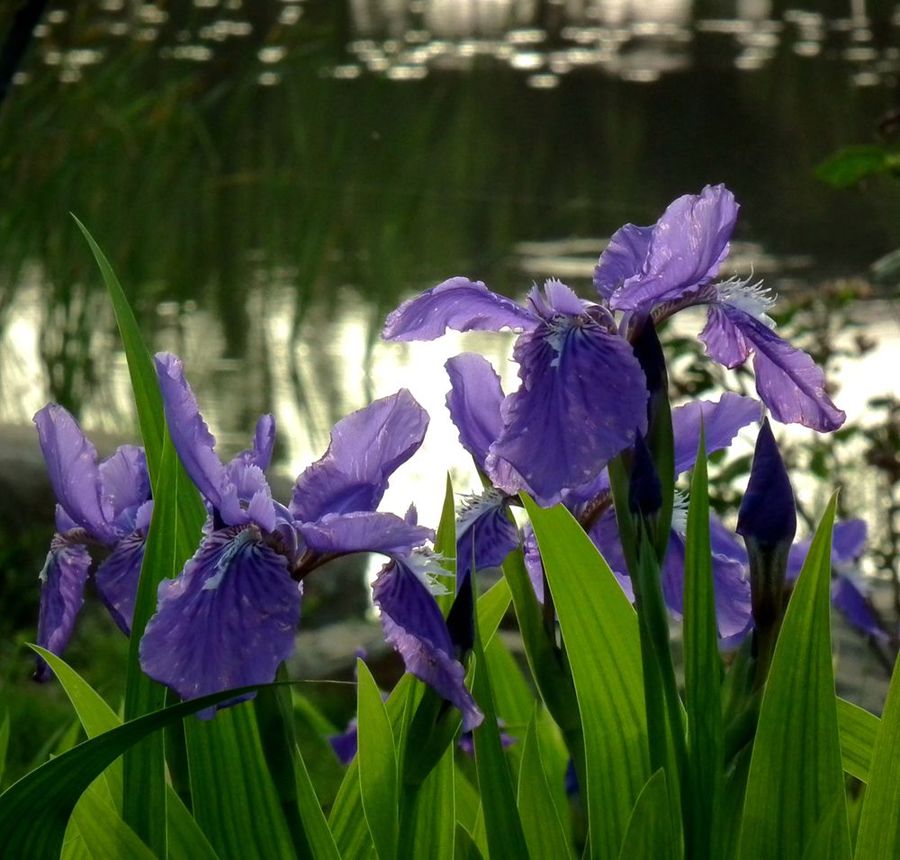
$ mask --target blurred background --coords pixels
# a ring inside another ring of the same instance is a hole
[[[867,517],[871,546],[862,566],[888,622],[897,623],[900,540],[900,303],[900,149],[900,3],[859,0],[808,2],[649,0],[110,0],[4,2],[0,12],[0,344],[0,678],[11,691],[30,671],[18,643],[34,639],[40,569],[52,529],[52,502],[30,421],[34,412],[50,399],[71,409],[104,453],[137,435],[124,358],[97,267],[68,213],[87,224],[115,267],[151,346],[181,354],[203,410],[226,455],[244,447],[258,415],[271,410],[280,426],[275,469],[282,498],[300,468],[323,453],[333,421],[375,398],[408,386],[433,416],[424,452],[397,474],[383,508],[401,512],[414,500],[425,523],[435,524],[448,469],[461,492],[475,488],[475,477],[444,411],[445,359],[465,348],[492,357],[509,390],[516,382],[509,337],[474,335],[412,345],[382,344],[378,334],[386,312],[411,294],[460,273],[514,297],[548,276],[560,277],[587,298],[593,265],[611,233],[623,223],[652,224],[673,197],[724,181],[743,205],[726,274],[756,275],[781,296],[776,315],[784,332],[823,363],[849,425],[827,441],[801,431],[784,432],[807,528],[838,485],[844,514]],[[677,396],[701,395],[723,386],[752,392],[752,378],[711,368],[695,340],[702,322],[687,314],[665,335],[673,348]],[[304,610],[306,628],[365,612],[364,571],[352,566],[317,577]],[[89,604],[71,652],[72,662],[109,686],[122,644],[109,619]],[[731,514],[751,451],[747,443],[718,467],[720,512]],[[44,720],[53,692],[15,693]],[[856,686],[881,671],[882,659],[847,639],[871,660]]]

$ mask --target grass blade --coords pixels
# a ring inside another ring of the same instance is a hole
[[[818,527],[785,614],[761,704],[760,715],[752,753],[744,805],[739,855],[744,860],[776,856],[785,860],[801,860],[806,847],[835,803],[844,804],[844,787],[832,664],[830,620],[830,575],[831,539],[836,503],[833,497]],[[850,857],[850,847],[846,808],[842,808],[836,856]]]
[[[880,725],[879,718],[865,710],[839,697],[837,701],[838,720],[843,767],[845,772],[864,782],[868,782],[874,746]]]
[[[638,796],[627,827],[618,856],[622,860],[631,860],[631,858],[654,858],[654,860],[669,860],[678,856],[671,827],[670,802],[666,785],[665,772],[660,768],[649,779]]]

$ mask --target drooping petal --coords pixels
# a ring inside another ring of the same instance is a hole
[[[428,424],[428,415],[407,390],[402,389],[395,394],[381,399],[345,417],[333,427],[329,449],[320,460],[310,466],[297,478],[290,507],[291,513],[299,522],[315,522],[328,513],[374,510],[380,502],[391,474],[420,447]]]
[[[126,635],[130,635],[134,606],[143,558],[145,543],[145,534],[138,532],[133,532],[120,540],[109,555],[98,568],[95,574],[95,583],[101,598],[118,626]]]
[[[611,238],[607,247],[602,253],[593,274],[593,284],[602,297],[608,300],[622,286],[624,282],[640,273],[649,253],[649,246],[654,227],[640,227],[629,223],[617,230]]]
[[[326,514],[319,522],[302,524],[297,527],[309,548],[319,553],[338,553],[371,552],[389,555],[407,554],[435,536],[433,530],[407,522],[393,514],[377,512],[360,511],[343,514]]]
[[[633,602],[635,597],[622,546],[614,510],[609,508],[597,520],[589,530],[588,535],[607,563],[629,600]]]
[[[415,558],[397,558],[382,570],[373,587],[374,602],[379,607],[386,640],[400,655],[407,671],[433,688],[437,693],[457,707],[462,715],[463,730],[468,731],[478,726],[483,720],[483,715],[465,685],[465,671],[462,665],[454,656],[454,646],[441,611],[428,587],[414,568]]]
[[[832,431],[841,426],[846,418],[845,413],[836,407],[826,392],[824,374],[808,354],[791,346],[762,322],[750,314],[731,306],[724,305],[710,309],[710,322],[704,332],[710,329],[713,317],[717,319],[716,328],[724,334],[724,339],[738,342],[754,351],[754,368],[758,393],[775,418],[782,423],[798,423],[821,432]],[[722,362],[721,354],[710,349],[711,340],[705,340],[711,356],[730,368],[741,362]],[[743,348],[730,357],[738,357]]]
[[[149,621],[139,647],[142,669],[152,678],[172,688],[183,700],[246,685],[272,682],[279,664],[293,652],[296,627],[300,619],[301,594],[298,583],[291,579],[285,558],[262,543],[255,527],[221,529],[206,538],[178,578],[163,581],[159,587],[157,612]]]
[[[83,433],[75,420],[65,408],[56,404],[48,404],[37,413],[33,419],[38,431],[39,441],[48,470],[49,477],[57,499],[70,519],[97,539],[105,542],[114,539],[115,533],[111,523],[112,510],[103,497],[101,481],[96,449]]]
[[[473,499],[461,513],[457,521],[456,559],[457,565],[457,588],[461,588],[465,580],[473,571],[477,572],[500,566],[519,541],[518,530],[509,517],[508,510],[509,498],[496,491],[490,490],[481,496]]]
[[[833,580],[831,592],[832,603],[839,610],[849,623],[865,634],[885,642],[890,639],[884,624],[871,602],[857,585],[852,578],[846,575],[839,575]]]
[[[503,427],[500,408],[504,398],[499,377],[490,362],[479,354],[463,353],[447,361],[445,366],[451,382],[451,390],[445,400],[452,419],[459,432],[459,438],[462,445],[473,457],[479,469],[484,471],[486,457],[490,446],[501,434]]]
[[[673,201],[653,228],[642,269],[630,277],[611,296],[610,305],[613,309],[648,312],[661,303],[686,300],[716,275],[729,250],[729,240],[734,228],[739,208],[731,192],[722,185],[705,187],[699,195],[685,195]]]
[[[90,554],[83,545],[66,543],[58,534],[53,541],[40,577],[42,583],[37,634],[37,644],[57,655],[62,653],[72,634],[76,617],[83,603],[83,592],[91,562]],[[52,676],[52,671],[43,659],[37,658],[35,678],[41,682]]]
[[[544,574],[542,561],[536,537],[530,524],[526,524],[523,530],[523,549],[525,566],[537,599],[541,605],[544,601]]]
[[[201,493],[218,512],[222,520],[228,525],[239,525],[248,522],[249,517],[241,507],[236,488],[229,479],[224,466],[215,452],[215,441],[200,413],[195,396],[185,377],[181,360],[169,353],[158,353],[155,358],[168,427],[175,448],[188,474]]]
[[[762,418],[762,405],[753,398],[726,392],[717,403],[709,400],[693,401],[672,410],[672,418],[675,452],[675,470],[676,476],[693,467],[699,445],[701,418],[704,430],[706,454],[728,448],[740,429]]]
[[[723,307],[716,305],[709,305],[707,322],[698,339],[705,345],[707,354],[717,362],[727,368],[732,369],[743,364],[752,352],[752,346],[740,328],[735,325]]]
[[[102,493],[110,508],[114,523],[121,532],[128,532],[134,528],[134,519],[138,508],[150,498],[151,492],[149,475],[144,452],[142,448],[130,445],[123,445],[110,457],[100,464],[99,469]]]
[[[508,299],[491,292],[483,282],[470,280],[463,277],[453,277],[407,301],[388,315],[382,334],[383,339],[398,341],[431,340],[442,336],[448,328],[462,332],[474,330],[497,331],[507,328],[518,331],[527,331],[538,325],[538,318],[528,310]]]
[[[514,351],[522,381],[519,390],[505,399],[503,407],[505,431],[491,447],[485,466],[494,484],[512,495],[522,489],[501,472],[504,462],[514,469],[542,505],[558,502],[564,490],[581,486],[595,479],[610,459],[633,442],[636,431],[645,432],[647,392],[644,375],[627,341],[582,318],[556,326],[546,325],[519,338]]]

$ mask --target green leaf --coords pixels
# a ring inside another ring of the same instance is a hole
[[[2,721],[0,721],[0,784],[1,786],[7,757],[10,732],[10,722],[9,713],[5,711]]]
[[[340,855],[319,802],[315,789],[302,756],[298,750],[295,767],[298,803],[304,828],[313,856],[317,860],[340,860]]]
[[[473,695],[484,715],[484,721],[473,731],[476,767],[488,845],[492,856],[499,857],[506,856],[527,859],[529,855],[521,822],[516,805],[512,779],[501,741],[488,666],[484,653],[480,625],[476,625],[474,648],[475,666],[473,686]]]
[[[94,783],[83,794],[76,805],[72,817],[72,825],[83,841],[83,847],[88,856],[96,860],[123,858],[130,860],[155,860],[156,856],[123,820],[109,798],[104,798],[104,793],[98,790],[98,784]]]
[[[683,631],[685,681],[685,699],[688,727],[688,793],[684,798],[686,855],[699,859],[715,857],[714,836],[716,829],[715,820],[724,777],[724,749],[721,695],[721,671],[711,559],[706,454],[702,427],[698,455],[692,477],[685,546],[684,618]]]
[[[895,661],[892,677],[873,752],[871,769],[862,808],[855,855],[860,860],[891,860],[900,856],[900,780],[897,775],[900,764],[900,656]]]
[[[815,171],[817,177],[835,187],[842,188],[852,186],[866,177],[887,171],[891,164],[887,150],[880,145],[854,145],[843,148],[818,165]]]
[[[535,858],[563,858],[572,857],[572,851],[555,803],[541,757],[538,730],[538,707],[535,705],[522,746],[518,788],[518,808],[530,855]]]
[[[618,856],[622,860],[631,860],[631,858],[654,858],[654,860],[665,860],[677,857],[676,844],[671,828],[670,802],[666,785],[665,772],[661,768],[651,776],[638,796],[631,814]]]
[[[357,662],[358,720],[358,766],[363,808],[376,851],[381,860],[390,860],[396,856],[399,823],[398,814],[398,767],[396,747],[389,717],[377,686],[366,664],[359,658]]]
[[[59,856],[69,818],[79,798],[94,779],[129,748],[152,732],[157,731],[199,710],[210,707],[256,689],[251,687],[214,694],[185,702],[143,716],[81,743],[29,773],[0,795],[0,844],[7,856],[27,858],[31,860],[56,860]],[[265,857],[281,856],[268,852]]]
[[[865,710],[841,698],[837,698],[837,708],[843,768],[848,773],[863,782],[868,783],[873,751],[880,724],[879,718]]]
[[[454,748],[451,744],[414,794],[411,807],[403,811],[411,823],[399,850],[398,857],[413,860],[426,857],[436,860],[453,860],[455,852],[456,832],[456,817]]]
[[[441,515],[435,537],[434,546],[435,552],[440,559],[443,567],[449,572],[455,574],[456,568],[456,519],[454,489],[449,471],[446,477],[445,492]],[[444,614],[448,612],[453,602],[454,591],[449,589],[446,593],[437,595],[436,599]]]
[[[574,518],[562,505],[545,511],[523,494],[523,501],[534,528],[571,667],[584,736],[586,772],[586,798],[591,856],[608,858],[617,854],[634,804],[648,777],[646,726],[638,628],[635,612],[610,569]]]
[[[824,816],[831,814],[833,803],[841,804],[843,825],[839,828],[838,857],[850,857],[850,849],[832,664],[830,618],[830,575],[831,539],[837,499],[833,497],[817,530],[784,617],[761,704],[745,797],[739,855],[744,860],[776,856],[785,860],[800,859]]]
[[[511,594],[506,579],[500,579],[480,597],[477,604],[478,608],[479,623],[485,635],[485,648],[490,644],[510,604]]]

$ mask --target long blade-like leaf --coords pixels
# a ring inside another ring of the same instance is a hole
[[[667,860],[678,856],[672,831],[669,799],[667,790],[665,772],[660,768],[650,778],[638,796],[627,827],[618,856],[622,860],[631,860],[631,858],[652,858],[656,860]]]
[[[712,858],[715,854],[713,838],[716,831],[715,818],[724,776],[722,711],[721,704],[721,674],[711,560],[707,474],[704,435],[701,429],[698,455],[692,477],[685,550],[684,617],[683,630],[686,710],[688,725],[688,795],[682,798],[686,813],[685,836],[688,856],[699,858]]]
[[[861,860],[892,860],[900,855],[900,745],[900,656],[896,660],[874,749],[868,783],[862,808],[856,846],[856,859]]]
[[[608,858],[617,855],[632,808],[649,775],[643,689],[638,628],[634,611],[611,571],[583,530],[564,507],[542,510],[526,495],[522,498],[534,528],[557,613],[572,672],[584,736],[587,784],[586,788],[591,856]]]
[[[784,617],[763,696],[752,754],[744,805],[739,853],[742,860],[776,856],[785,860],[799,860],[826,814],[833,814],[833,805],[844,803],[844,787],[832,664],[830,620],[830,572],[831,540],[836,504],[836,496],[830,503],[817,530]],[[837,829],[836,856],[850,857],[849,829],[845,806],[839,815],[843,825]]]
[[[846,772],[863,782],[868,782],[874,746],[880,725],[879,718],[860,707],[841,698],[837,698],[837,707],[843,767]]]

